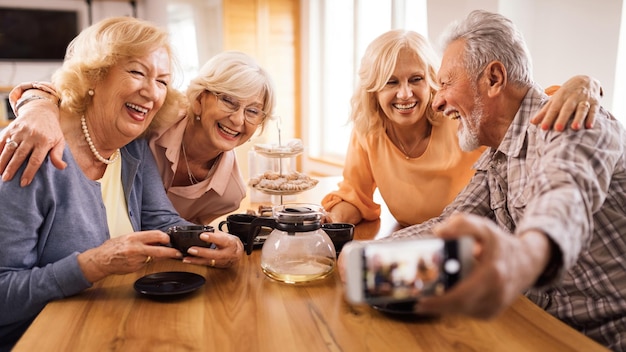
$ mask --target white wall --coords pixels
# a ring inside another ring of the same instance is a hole
[[[535,81],[544,87],[555,84],[561,84],[575,74],[587,74],[600,80],[605,92],[605,96],[602,101],[603,105],[611,110],[620,110],[614,107],[622,103],[624,99],[618,99],[615,88],[617,57],[623,0],[483,0],[428,0],[429,35],[433,43],[439,43],[439,37],[447,25],[453,21],[461,19],[474,9],[482,9],[501,13],[511,19],[523,33],[533,59]],[[616,116],[626,122],[626,117]]]
[[[526,0],[529,4],[533,4],[533,16],[527,16],[526,20],[518,20],[519,14],[524,14],[524,10],[513,9],[509,12],[503,8],[501,12],[516,22],[520,22],[520,27],[526,37],[534,63],[534,73],[537,82],[543,86],[561,83],[571,76],[582,73],[590,75],[600,80],[606,93],[603,104],[611,109],[615,100],[615,77],[619,39],[622,0],[569,0],[566,7],[560,0]]]
[[[612,111],[615,115],[615,116],[622,117],[622,121],[626,121],[626,101],[624,98],[626,95],[626,26],[626,5],[622,4],[622,18],[624,19],[623,24],[620,29],[620,46],[618,50],[616,62],[623,64],[617,66],[616,73],[615,91],[614,96],[615,98]]]

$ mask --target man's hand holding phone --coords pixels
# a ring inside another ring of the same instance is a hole
[[[544,270],[549,260],[550,244],[545,234],[535,231],[529,231],[518,237],[504,231],[489,219],[470,214],[456,214],[434,229],[435,234],[440,238],[447,240],[456,238],[461,234],[470,235],[474,240],[475,246],[473,256],[475,260],[471,273],[443,295],[424,297],[419,300],[415,307],[416,313],[432,315],[459,314],[485,319],[495,317],[511,305],[523,291],[532,286]]]

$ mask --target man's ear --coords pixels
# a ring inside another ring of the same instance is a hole
[[[499,61],[491,61],[486,67],[484,71],[484,77],[487,82],[488,86],[488,94],[491,96],[497,95],[499,93],[503,90],[507,83],[507,74],[506,69],[503,64]]]

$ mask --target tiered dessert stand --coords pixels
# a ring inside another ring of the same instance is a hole
[[[251,187],[263,193],[271,196],[271,201],[272,205],[280,205],[284,204],[283,196],[295,195],[313,188],[317,184],[317,180],[313,179],[302,173],[296,171],[292,161],[303,152],[302,143],[298,140],[293,140],[285,145],[263,144],[258,144],[254,146],[254,152],[263,157],[271,159],[267,165],[271,165],[270,169],[266,170],[251,178],[249,183]]]

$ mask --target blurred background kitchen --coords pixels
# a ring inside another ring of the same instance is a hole
[[[223,50],[241,50],[251,55],[272,74],[277,90],[276,120],[268,122],[265,132],[237,150],[243,175],[248,175],[248,152],[255,143],[278,143],[277,131],[280,126],[283,141],[299,137],[304,143],[305,151],[296,161],[298,170],[314,176],[340,175],[351,127],[347,124],[350,98],[361,56],[367,44],[381,33],[393,28],[403,28],[417,31],[429,38],[436,48],[440,34],[451,21],[462,18],[473,9],[483,9],[501,13],[512,19],[524,34],[534,61],[534,75],[541,86],[560,84],[574,74],[588,74],[600,80],[604,89],[603,105],[611,110],[622,122],[626,122],[626,50],[626,8],[621,0],[290,0],[0,0],[0,109],[0,129],[11,117],[5,106],[6,95],[14,85],[24,81],[49,80],[51,75],[61,64],[62,56],[46,49],[48,57],[28,57],[58,36],[67,35],[72,37],[89,24],[109,16],[129,15],[149,20],[167,27],[170,31],[183,72],[177,87],[184,91],[188,81],[208,58]],[[22,15],[12,11],[16,9],[58,11],[53,13],[39,13],[41,20],[30,20],[22,27],[26,40],[6,40],[10,20]],[[63,25],[55,24],[52,30],[43,24],[46,18],[63,19]]]

